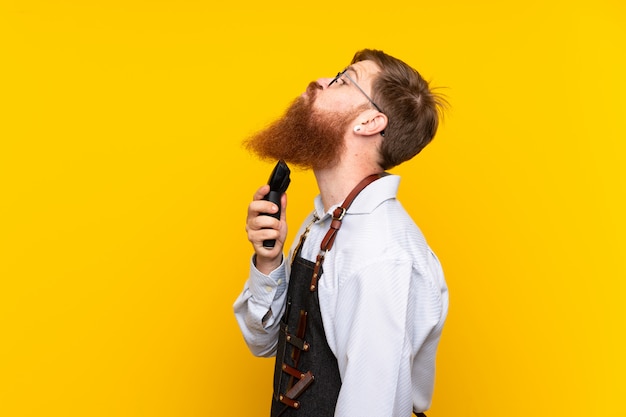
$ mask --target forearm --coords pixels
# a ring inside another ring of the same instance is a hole
[[[234,312],[243,336],[252,353],[257,356],[271,356],[275,352],[279,322],[284,304],[284,298],[286,294],[286,268],[284,260],[279,266],[268,274],[264,274],[256,268],[253,261],[250,266],[250,274],[242,292],[234,303]]]

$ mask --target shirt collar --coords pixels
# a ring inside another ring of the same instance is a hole
[[[356,197],[346,214],[365,214],[370,213],[383,202],[387,200],[396,198],[400,180],[400,177],[396,175],[387,175],[375,181],[369,185]],[[317,195],[314,201],[315,212],[321,220],[326,216],[330,216],[333,211],[343,202],[333,205],[326,213],[324,210],[321,195]]]

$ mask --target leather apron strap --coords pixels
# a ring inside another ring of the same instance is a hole
[[[333,211],[331,225],[320,245],[320,251],[316,259],[315,266],[311,282],[310,289],[311,292],[315,291],[317,287],[317,283],[319,276],[319,272],[324,260],[326,252],[331,250],[338,232],[341,227],[344,216],[354,200],[361,191],[374,181],[386,175],[386,173],[377,173],[364,178],[350,193],[341,205]]]

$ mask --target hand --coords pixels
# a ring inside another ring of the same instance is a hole
[[[278,208],[274,203],[264,200],[263,197],[269,193],[269,185],[264,185],[254,194],[253,199],[248,208],[246,227],[248,238],[254,249],[256,256],[256,266],[259,271],[267,275],[282,263],[282,253],[287,233],[286,212],[287,198],[285,193],[281,197],[281,205],[282,207],[280,220],[262,214],[267,213],[276,213]],[[263,241],[275,239],[277,244],[272,248],[267,248],[263,246]]]

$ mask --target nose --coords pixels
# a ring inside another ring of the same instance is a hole
[[[321,85],[318,81],[311,81],[307,87],[305,93],[302,93],[308,95],[311,97],[315,97],[317,93],[318,90],[321,90],[326,87]]]
[[[326,89],[332,80],[332,78],[319,78],[318,80],[317,78],[317,83],[324,89]]]

